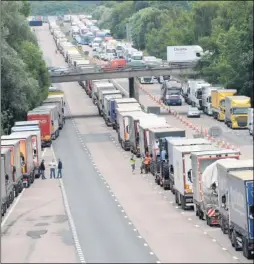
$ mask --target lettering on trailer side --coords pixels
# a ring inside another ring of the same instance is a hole
[[[45,120],[39,120],[39,122],[43,124],[47,123],[47,120],[43,119]]]

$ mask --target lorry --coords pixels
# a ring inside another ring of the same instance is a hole
[[[20,142],[20,156],[21,166],[23,178],[23,184],[25,183],[27,187],[31,187],[30,186],[34,181],[34,167],[33,156],[32,139],[32,135],[25,135],[25,134],[21,132],[16,132],[18,133],[13,133],[7,136],[8,135],[3,135],[0,140],[19,140]]]
[[[248,126],[249,134],[252,135],[253,135],[253,108],[249,108],[248,111]]]
[[[129,131],[129,123],[128,114],[131,112],[138,113],[142,112],[140,108],[127,107],[125,108],[117,109],[117,121],[118,127],[117,131],[118,135],[118,140],[124,150],[130,150]]]
[[[127,106],[128,108],[130,104],[132,106],[130,107],[137,109],[141,109],[141,107],[140,105],[135,98],[123,98],[121,99],[117,99],[111,100],[111,111],[110,109],[111,117],[111,121],[113,124],[113,129],[116,129],[116,131],[118,127],[117,124],[117,109],[120,108],[125,108]]]
[[[11,152],[11,157],[12,173],[14,188],[15,193],[15,197],[17,197],[19,193],[21,193],[23,189],[23,179],[21,166],[20,159],[20,144],[19,140],[1,140],[1,149],[9,149]]]
[[[182,87],[181,82],[173,80],[167,80],[169,81],[164,81],[161,87],[161,99],[165,105],[182,105],[182,101],[181,97]]]
[[[202,102],[201,107],[204,113],[210,116],[212,115],[212,104],[211,91],[214,90],[223,89],[223,87],[205,86],[207,87],[202,87]]]
[[[106,89],[113,90],[116,88],[112,84],[107,81],[92,81],[92,98],[95,105],[96,105],[99,99],[99,90],[101,89],[108,90]]]
[[[194,45],[192,46],[167,46],[167,62],[170,64],[174,65],[185,64],[183,65],[193,64],[197,63],[203,54],[203,49],[199,46]]]
[[[46,147],[50,147],[52,142],[53,127],[52,126],[51,114],[50,110],[40,111],[41,112],[33,111],[34,110],[27,112],[27,120],[29,121],[33,121],[35,120],[40,122],[41,136],[41,145],[43,148]]]
[[[149,133],[148,129],[151,128],[161,128],[170,127],[165,118],[163,117],[157,117],[157,118],[145,120],[141,122],[138,123],[139,138],[139,142],[140,156],[143,157],[148,153],[149,139]]]
[[[219,90],[215,90],[211,91],[212,107],[212,114],[213,118],[219,121],[224,121],[225,117],[225,98],[228,96],[232,96],[236,94],[238,90],[234,89],[217,89]]]
[[[246,160],[225,160],[221,159],[223,160],[218,160],[216,166],[217,166],[218,180],[218,199],[219,205],[220,221],[220,225],[221,229],[224,234],[229,234],[229,238],[230,237],[229,226],[230,219],[229,208],[229,204],[230,202],[228,196],[228,183],[227,178],[228,174],[235,171],[252,170],[254,168],[252,159]]]
[[[188,95],[189,102],[193,107],[197,107],[200,111],[202,108],[202,96],[203,88],[206,87],[210,87],[211,85],[211,84],[206,82],[203,80],[194,80],[190,82],[189,85],[190,90],[189,91],[189,97]]]
[[[139,128],[138,124],[142,124],[147,121],[147,122],[152,119],[157,119],[158,117],[157,115],[153,114],[148,114],[142,111],[141,111],[137,113],[136,112],[130,113],[128,117],[129,119],[129,131],[130,151],[138,157],[140,157],[139,135]]]
[[[34,109],[33,110],[33,111],[38,112],[43,112],[49,110],[51,114],[51,118],[52,132],[52,139],[55,140],[58,136],[59,138],[59,118],[60,120],[58,113],[58,108],[56,104],[52,104],[50,105],[43,105],[38,107]]]
[[[229,127],[232,129],[239,128],[247,128],[248,126],[248,110],[251,106],[251,102],[250,97],[244,96],[227,96],[225,99],[225,116],[224,123]]]
[[[148,145],[149,154],[152,154],[152,160],[150,168],[151,172],[155,177],[155,182],[162,187],[164,187],[164,189],[168,189],[169,185],[169,179],[168,175],[163,174],[163,178],[161,172],[161,166],[163,166],[165,162],[164,158],[162,157],[162,153],[165,149],[165,144],[162,143],[165,142],[165,138],[172,137],[185,137],[185,130],[183,129],[178,128],[174,127],[165,127],[163,128],[150,128],[148,129],[149,133],[149,147]]]
[[[7,148],[1,148],[1,212],[2,216],[6,213],[7,209],[13,201],[15,196],[12,173],[13,172],[11,162],[11,151]]]
[[[40,129],[40,122],[37,120],[34,120],[30,121],[18,121],[14,123],[14,126],[17,127],[21,127],[26,126],[26,127],[30,126],[35,127],[39,127]]]
[[[58,116],[59,122],[59,128],[61,131],[63,127],[65,122],[64,111],[63,98],[60,97],[62,96],[55,95],[53,96],[49,96],[45,101],[44,99],[43,105],[56,105],[57,107]]]
[[[103,113],[105,122],[107,126],[111,126],[114,124],[111,121],[111,101],[115,99],[121,99],[122,97],[122,95],[120,94],[115,94],[111,95],[108,95],[104,96],[104,108]]]
[[[19,128],[21,127],[12,127],[12,133],[24,133],[24,135],[31,135],[32,137],[33,158],[34,166],[34,172],[35,178],[39,178],[40,175],[39,168],[42,156],[41,149],[41,134],[39,129],[37,128],[30,128],[28,131],[26,127]]]
[[[94,104],[96,104],[97,98],[97,90],[95,84],[99,82],[108,82],[109,84],[109,80],[107,79],[103,79],[101,80],[89,80],[88,83],[88,90],[90,90],[90,97],[91,97]]]
[[[121,95],[121,92],[118,90],[114,88],[115,89],[100,90],[99,93],[99,100],[97,104],[99,114],[102,116],[104,116],[104,97],[107,95]]]
[[[236,251],[241,250],[243,251],[243,256],[249,259],[254,259],[254,194],[253,190],[254,190],[253,170],[236,171],[229,173],[227,177],[228,189],[229,205],[230,221],[230,225],[231,243]]]
[[[168,171],[169,175],[169,184],[168,189],[170,189],[173,194],[175,193],[174,188],[174,174],[173,159],[174,161],[173,150],[174,146],[186,146],[205,145],[211,145],[211,142],[205,139],[201,138],[184,138],[181,137],[177,138],[166,138],[165,140],[166,142],[164,143],[165,145],[164,149],[166,150],[166,153],[168,157],[168,161],[164,166],[163,170],[166,174]],[[167,167],[166,165],[167,163]]]
[[[191,172],[192,167],[191,166],[191,161],[190,157],[192,152],[209,151],[218,149],[217,147],[210,145],[196,145],[192,146],[173,146],[173,156],[174,178],[175,201],[177,205],[181,206],[183,210],[185,210],[190,207],[194,208],[193,197],[193,184]]]
[[[209,226],[219,226],[220,224],[219,206],[218,199],[218,174],[216,165],[218,160],[222,159],[231,160],[240,159],[240,152],[228,149],[222,149],[224,150],[198,152],[192,153],[191,157],[192,171],[193,191],[194,209],[199,219],[204,220],[204,218]]]

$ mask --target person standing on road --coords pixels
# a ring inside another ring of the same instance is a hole
[[[135,162],[136,162],[134,158],[134,156],[133,154],[130,160],[130,161],[131,166],[132,170],[133,175],[135,171]]]
[[[50,170],[50,179],[55,178],[56,174],[56,163],[54,159],[51,160],[53,161],[49,164]]]
[[[59,158],[58,163],[58,169],[57,178],[62,178],[62,162]]]
[[[40,165],[39,170],[40,168],[40,173],[42,177],[42,179],[46,179],[45,174],[45,168],[44,159],[43,159]]]

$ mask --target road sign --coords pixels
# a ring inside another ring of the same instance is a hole
[[[214,138],[217,138],[221,136],[222,134],[222,130],[221,128],[217,126],[212,126],[214,127],[210,127],[208,131],[208,135]]]

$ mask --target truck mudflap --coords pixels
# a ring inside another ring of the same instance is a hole
[[[170,185],[170,189],[173,194],[175,194],[174,183],[174,175],[171,173],[169,173],[169,179]]]
[[[193,194],[189,193],[188,195],[187,193],[183,195],[176,190],[175,191],[175,201],[177,205],[182,206],[180,207],[184,210],[189,209],[189,208],[194,206],[193,199]]]
[[[130,149],[130,141],[128,140],[122,140],[121,138],[120,142],[121,140],[121,144],[122,148],[126,151],[129,151]]]
[[[162,185],[164,190],[169,190],[170,188],[170,182],[169,178],[162,178]]]
[[[111,127],[113,125],[109,118],[105,117],[104,120],[105,120],[105,124],[109,127]]]
[[[219,227],[220,225],[220,215],[218,209],[210,208],[208,210],[207,208],[206,215],[206,221],[208,226],[215,226]]]

